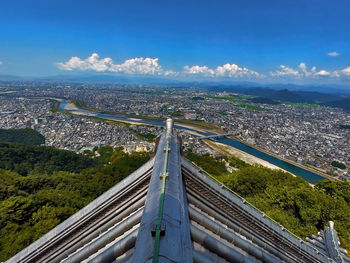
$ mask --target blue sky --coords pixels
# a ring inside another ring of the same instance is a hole
[[[350,84],[350,1],[346,0],[327,1],[323,0],[229,0],[225,1],[215,0],[176,0],[149,1],[129,0],[58,0],[2,0],[0,20],[0,75],[7,74],[33,76],[44,76],[61,74],[92,73],[103,73],[132,76],[135,74],[168,78],[191,79],[213,79],[248,80],[262,82],[328,83]]]

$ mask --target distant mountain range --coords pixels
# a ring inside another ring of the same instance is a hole
[[[0,75],[0,81],[29,81],[52,82],[62,82],[85,83],[95,83],[112,84],[110,83],[117,84],[160,84],[158,83],[165,84],[177,84],[182,81],[172,80],[156,77],[147,77],[138,75],[134,75],[130,77],[105,74],[90,75],[82,74],[72,74],[70,75],[60,75],[40,77],[26,76],[4,75]]]
[[[256,87],[250,88],[239,86],[232,86],[228,87],[218,86],[212,86],[207,88],[208,91],[215,92],[224,92],[237,93],[254,96],[248,100],[254,103],[273,104],[278,104],[287,102],[291,103],[314,104],[333,107],[338,107],[350,112],[350,93],[343,92],[335,93],[325,93],[316,91],[298,90],[280,89],[276,89],[261,87]]]
[[[333,107],[338,107],[343,109],[350,113],[350,97],[346,97],[338,100],[332,101],[330,101],[323,103],[323,105]]]
[[[326,106],[342,108],[350,113],[350,95],[338,94],[333,93],[333,94],[317,92],[313,91],[293,91],[285,89],[281,90],[277,90],[262,88],[254,88],[241,92],[247,95],[258,96],[255,98],[251,99],[252,102],[270,104],[275,104],[283,102],[298,103],[316,104]]]
[[[30,81],[53,82],[70,82],[81,83],[128,84],[150,84],[171,86],[180,87],[212,87],[210,88],[226,91],[233,90],[243,90],[249,88],[267,88],[276,90],[287,89],[292,91],[296,91],[300,90],[305,91],[316,91],[328,93],[343,93],[350,94],[350,85],[339,85],[335,84],[319,85],[303,85],[279,83],[264,84],[246,81],[235,81],[227,79],[214,81],[214,80],[209,81],[199,80],[192,80],[190,79],[186,80],[173,78],[172,79],[152,76],[146,77],[143,75],[133,75],[129,77],[125,75],[96,74],[74,73],[75,74],[59,75],[42,77],[26,76],[4,75],[0,75],[0,81]]]
[[[202,89],[214,92],[223,92],[240,93],[255,96],[252,102],[274,104],[283,102],[302,103],[309,103],[342,108],[350,112],[350,86],[334,85],[307,85],[285,84],[260,84],[252,82],[216,81],[187,81],[172,79],[167,79],[159,77],[148,77],[137,75],[129,78],[124,76],[118,76],[106,74],[91,75],[79,74],[73,74],[71,75],[60,75],[45,77],[26,77],[6,75],[0,75],[0,81],[10,82],[13,81],[22,81],[62,83],[85,83],[118,84],[158,85],[162,85],[174,88],[184,88],[188,87]]]

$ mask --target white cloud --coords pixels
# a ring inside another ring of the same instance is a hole
[[[341,54],[335,51],[327,53],[328,56],[332,57],[336,57],[340,55]]]
[[[288,67],[284,65],[280,65],[279,68],[279,70],[277,70],[274,72],[269,73],[273,76],[294,76],[298,77],[300,73],[299,72],[299,71],[294,69],[290,67]]]
[[[159,63],[159,58],[140,57],[128,59],[119,64],[114,63],[110,57],[101,58],[97,53],[92,53],[90,56],[84,59],[74,56],[65,62],[56,63],[59,69],[68,71],[79,70],[85,71],[89,70],[99,72],[111,72],[129,74],[156,75],[171,77],[180,76],[199,75],[209,77],[252,78],[262,78],[266,76],[253,70],[234,64],[229,64],[229,63],[212,68],[205,65],[184,66],[183,71],[179,72],[170,69],[166,71]],[[314,65],[310,70],[305,63],[301,62],[298,66],[294,68],[286,65],[280,65],[277,70],[270,72],[270,75],[275,78],[294,78],[298,79],[311,78],[344,78],[349,79],[350,75],[350,66],[342,69],[330,71],[325,69],[318,70]],[[2,63],[0,60],[0,66]]]
[[[4,64],[2,63],[4,62],[0,61],[0,65]]]
[[[299,64],[300,65],[296,69],[282,65],[279,66],[279,69],[273,72],[270,72],[270,75],[274,77],[288,77],[301,78],[305,78],[312,77],[310,78],[323,77],[328,77],[326,76],[332,77],[336,77],[339,75],[338,71],[333,71],[333,72],[322,69],[318,71],[317,70],[315,66],[311,67],[311,71],[308,71],[306,64],[303,62]]]
[[[226,65],[218,66],[216,69],[216,75],[219,76],[223,76],[236,77],[251,76],[258,77],[261,75],[257,72],[252,70],[250,70],[244,67],[242,68],[235,64],[224,64]]]
[[[178,72],[171,70],[167,70],[165,71],[164,72],[164,76],[177,76],[180,74]]]
[[[257,72],[244,67],[241,67],[235,64],[231,64],[227,63],[228,64],[221,65],[214,69],[212,69],[206,66],[203,66],[195,65],[191,67],[187,66],[184,67],[184,73],[187,74],[197,74],[206,76],[217,77],[258,77],[263,76]]]
[[[211,69],[206,66],[201,66],[197,65],[190,67],[186,65],[184,68],[184,73],[191,74],[201,74],[207,76],[213,76],[215,75],[215,71]]]
[[[113,60],[108,57],[104,58],[100,58],[97,53],[93,53],[89,58],[83,59],[75,56],[70,58],[69,60],[63,63],[57,63],[58,68],[62,70],[72,71],[73,70],[90,70],[100,72],[113,72],[129,74],[142,74],[159,75],[163,74],[168,76],[177,74],[173,71],[164,71],[159,63],[159,58],[145,58],[141,57],[129,59],[120,64],[114,64]]]
[[[309,71],[308,73],[307,68],[307,67],[305,63],[303,62],[301,63],[300,63],[298,67],[299,67],[299,74],[303,75],[304,77],[308,77],[316,72],[316,67],[313,67],[310,73]]]
[[[135,58],[126,60],[126,61],[121,64],[113,64],[109,69],[109,71],[114,72],[118,72],[130,74],[149,74],[153,75],[162,73],[162,68],[159,64],[158,62],[158,58],[148,58],[138,57],[140,58]]]
[[[324,70],[320,70],[320,71],[315,73],[315,75],[320,76],[328,76],[332,74],[328,71]]]
[[[107,57],[108,58],[100,59],[98,54],[94,52],[91,56],[83,60],[76,56],[70,58],[67,62],[63,63],[57,63],[58,67],[62,70],[66,70],[69,71],[77,69],[80,70],[91,70],[100,72],[105,71],[107,71],[112,64],[112,59]]]
[[[346,76],[350,76],[350,66],[348,67],[347,67],[342,70],[341,69],[341,73],[345,75]]]

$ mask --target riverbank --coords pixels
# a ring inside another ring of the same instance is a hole
[[[64,107],[64,110],[70,111],[74,111],[79,110],[81,109],[77,107],[73,102],[70,101],[66,103]]]
[[[188,128],[197,130],[203,132],[208,132],[217,134],[221,134],[225,133],[224,131],[220,129],[217,125],[206,123],[202,121],[198,121],[182,119],[174,119],[174,123],[176,123],[176,125]]]
[[[184,130],[187,132],[194,135],[199,136],[203,136],[203,134],[197,133],[200,132],[207,132],[209,131],[198,127],[197,127],[189,125],[182,124],[180,123],[175,120],[174,119],[174,124],[177,126],[179,126],[190,130]],[[198,132],[196,132],[197,130]]]
[[[166,118],[155,116],[149,116],[141,115],[126,113],[117,112],[99,111],[96,109],[88,107],[82,102],[78,100],[70,100],[66,105],[65,110],[84,110],[103,114],[116,115],[121,115],[130,118],[130,120],[135,119],[142,121],[142,120],[165,121]],[[224,133],[217,125],[210,124],[203,121],[193,120],[181,119],[173,118],[174,122],[177,126],[186,127],[184,128],[194,129],[203,132],[212,132],[217,134]]]
[[[98,116],[99,112],[95,111],[89,112],[90,110],[83,108],[78,107],[73,101],[68,101],[64,106],[63,110],[61,110],[61,112],[66,113],[77,115],[84,116],[99,120],[108,122],[111,124],[116,124],[121,125],[119,124],[130,125],[134,125],[151,126],[151,125],[138,122],[136,121],[142,121],[141,119],[131,118],[129,119],[131,120],[122,120],[124,121],[119,120],[115,120],[111,118],[103,118]]]
[[[284,159],[277,155],[260,148],[253,145],[250,145],[236,137],[229,138],[223,139],[222,144],[235,147],[242,151],[266,162],[272,164],[282,170],[286,170],[291,173],[302,177],[311,183],[314,183],[323,178],[334,180],[340,180],[330,176],[315,169]],[[142,116],[129,117],[124,114],[107,114],[88,111],[89,110],[80,109],[79,105],[74,105],[74,110],[70,111],[65,108],[66,107],[60,109],[66,112],[73,114],[77,111],[81,113],[93,114],[97,114],[97,117],[106,120],[113,120],[131,124],[140,125],[164,126],[164,122],[157,120],[143,119]],[[224,134],[224,132],[215,125],[205,124],[187,120],[175,120],[175,128],[186,130],[191,133],[198,136],[217,134]],[[66,100],[64,104],[72,103]],[[62,102],[60,106],[65,106]],[[209,125],[211,128],[207,129]]]
[[[250,147],[266,154],[273,157],[290,164],[318,175],[326,179],[334,180],[339,181],[339,179],[331,176],[318,170],[318,169],[303,165],[281,157],[278,155],[273,153],[254,145],[249,144],[246,142],[234,136],[229,136],[229,138],[231,138],[240,142]]]
[[[205,143],[211,147],[224,155],[225,155],[229,157],[231,156],[239,159],[251,165],[255,165],[257,164],[272,169],[276,169],[281,170],[289,173],[291,173],[277,166],[257,157],[240,150],[231,146],[217,142],[209,140],[204,140]],[[291,174],[295,177],[297,175]]]
[[[228,136],[227,138],[235,140],[245,145],[270,156],[292,165],[300,168],[307,171],[315,174],[323,178],[332,180],[341,181],[337,178],[331,176],[315,168],[308,166],[303,165],[281,157],[276,154],[273,153],[261,148],[254,145],[249,144],[246,142],[234,136]],[[247,158],[247,160],[250,160],[256,163],[258,163],[266,167],[275,167],[271,169],[275,169],[277,168],[281,170],[285,171],[294,175],[293,173],[262,159],[250,154],[228,145],[220,143],[221,145],[225,145],[226,146],[231,147],[237,150],[236,153],[243,152],[241,153],[246,154],[246,156],[242,155],[242,158]],[[185,127],[193,129],[196,129],[203,132],[208,132],[208,130],[198,129],[197,127],[190,125],[186,125]],[[216,134],[224,134],[224,132],[220,130],[215,132],[211,131],[209,132],[212,132]],[[251,156],[252,158],[248,157]]]

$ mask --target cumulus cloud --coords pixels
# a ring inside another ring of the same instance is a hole
[[[118,72],[130,74],[152,74],[150,75],[160,74],[162,71],[162,67],[159,65],[158,58],[148,58],[138,57],[140,58],[135,58],[129,59],[124,62],[121,64],[112,64],[110,68],[109,67],[109,71],[114,72]]]
[[[277,70],[274,72],[269,73],[273,76],[297,76],[299,75],[299,71],[296,70],[290,67],[288,67],[284,65],[280,65],[279,68],[279,70]]]
[[[327,53],[328,56],[332,57],[336,57],[340,55],[341,54],[335,51]]]
[[[201,74],[207,76],[213,76],[215,75],[215,71],[214,70],[209,68],[206,66],[201,66],[197,65],[190,67],[186,65],[184,68],[184,73],[191,74]]]
[[[164,76],[178,76],[179,74],[180,73],[172,70],[167,70],[165,71],[164,72]]]
[[[263,76],[257,72],[244,67],[241,67],[235,64],[230,64],[228,63],[223,65],[219,66],[214,69],[212,69],[206,66],[202,66],[196,65],[190,67],[185,65],[184,69],[184,73],[187,74],[193,74],[191,75],[197,74],[214,77],[258,77]]]
[[[328,76],[332,74],[328,71],[324,70],[320,70],[320,71],[315,73],[316,75],[321,76]]]
[[[341,70],[341,73],[346,76],[350,76],[350,66],[348,67],[347,67]]]
[[[342,75],[346,75],[346,70],[349,69],[349,72],[350,71],[350,67],[341,71],[328,71],[324,69],[319,70],[318,71],[314,65],[311,69],[312,70],[308,70],[306,64],[302,61],[297,68],[294,68],[283,65],[280,65],[278,70],[274,71],[275,72],[270,72],[270,75],[274,77],[292,77],[302,79],[300,78],[305,78],[312,77],[310,78],[325,77],[339,77]]]
[[[251,76],[258,77],[261,75],[257,72],[244,67],[242,68],[235,64],[225,64],[221,66],[218,66],[216,69],[216,75],[219,76],[223,76],[236,77]]]
[[[165,70],[161,65],[158,58],[140,57],[128,59],[121,63],[116,63],[109,57],[102,58],[96,53],[92,53],[90,56],[84,59],[74,56],[65,62],[56,63],[59,69],[69,71],[77,70],[86,71],[88,70],[98,72],[110,72],[128,74],[132,74],[153,75],[169,77],[195,75],[216,78],[226,77],[235,78],[245,78],[249,79],[264,78],[264,75],[253,70],[234,64],[227,63],[213,68],[203,65],[184,66],[183,70],[179,72],[169,69]],[[310,68],[307,67],[306,63],[302,62],[296,67],[292,67],[284,65],[280,65],[275,71],[270,72],[270,76],[274,78],[294,78],[298,79],[309,78],[344,78],[349,79],[350,75],[350,66],[342,69],[329,71],[325,69],[318,69],[314,66]],[[336,52],[331,52],[340,55]],[[0,60],[0,66],[2,63]]]
[[[93,53],[88,58],[84,59],[75,56],[70,58],[68,61],[64,62],[57,63],[58,68],[62,70],[72,71],[73,70],[90,70],[98,72],[113,72],[129,74],[135,74],[166,75],[168,76],[177,74],[175,71],[164,71],[159,63],[159,58],[145,58],[141,57],[129,59],[120,64],[115,64],[112,59],[108,57],[104,58],[100,58],[97,53]]]
[[[111,58],[106,58],[100,59],[98,54],[94,52],[91,56],[85,59],[82,59],[76,56],[70,58],[67,62],[61,63],[57,63],[58,67],[62,70],[66,70],[69,71],[78,69],[79,70],[91,70],[99,72],[106,71],[108,70],[113,63]]]

